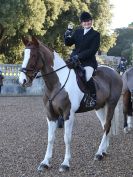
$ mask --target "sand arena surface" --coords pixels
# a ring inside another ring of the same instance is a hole
[[[82,114],[77,114],[73,130],[72,145],[72,154],[71,167],[69,172],[65,173],[59,173],[58,169],[60,165],[63,161],[64,156],[64,152],[63,129],[57,129],[56,138],[54,146],[53,156],[52,161],[52,168],[44,173],[40,174],[36,171],[39,164],[42,160],[46,149],[47,141],[47,125],[45,112],[42,99],[41,97],[0,97],[0,177],[133,177],[133,131],[129,134],[124,134],[122,128],[121,129],[120,134],[116,136],[112,136],[109,147],[108,151],[109,155],[101,162],[93,160],[95,154],[97,150],[102,137],[102,129],[100,123],[96,117],[94,111]],[[120,111],[121,117],[121,126],[123,122],[123,117]]]

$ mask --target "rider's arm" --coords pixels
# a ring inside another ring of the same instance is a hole
[[[97,33],[94,38],[91,44],[90,48],[80,53],[79,53],[78,57],[80,58],[78,59],[85,60],[87,59],[88,60],[90,56],[91,59],[91,56],[95,55],[99,48],[100,44],[100,35],[101,34]]]
[[[74,37],[73,26],[72,25],[68,25],[68,28],[64,35],[64,41],[66,46],[70,46],[74,44],[75,42]]]

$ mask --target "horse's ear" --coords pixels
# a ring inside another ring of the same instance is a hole
[[[32,42],[35,46],[39,46],[39,42],[36,37],[32,36]]]
[[[25,46],[29,43],[29,40],[27,38],[23,37],[22,36],[22,40]]]

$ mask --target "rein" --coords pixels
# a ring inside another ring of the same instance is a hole
[[[35,79],[37,79],[43,77],[43,76],[47,76],[56,72],[68,66],[72,63],[72,61],[67,64],[63,66],[62,67],[48,73],[38,76],[35,77]],[[25,75],[27,71],[33,71],[33,69],[30,69],[23,68],[22,67],[19,71],[24,73]],[[38,72],[34,73],[37,74],[37,73]]]
[[[69,78],[71,69],[69,69],[69,72],[66,80],[64,84],[57,92],[52,98],[50,98],[46,95],[47,96],[52,109],[53,110],[52,102],[54,99],[60,92],[65,86]],[[34,77],[37,79],[44,76],[47,76],[56,72],[66,67],[73,62],[69,62],[69,63],[63,66],[62,67],[48,73],[38,76]],[[42,60],[44,64],[45,64],[43,60]]]
[[[34,77],[37,79],[40,78],[44,76],[48,76],[49,75],[62,69],[68,66],[71,62],[68,64],[64,65],[64,66],[53,71],[39,76]]]
[[[58,91],[51,99],[49,98],[48,98],[50,103],[52,103],[52,102],[54,99],[60,92],[65,86],[69,78],[70,74],[70,70],[71,71],[69,68],[69,72],[66,80],[64,84]]]

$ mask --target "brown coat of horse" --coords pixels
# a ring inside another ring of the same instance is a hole
[[[66,147],[64,160],[60,167],[59,171],[64,171],[68,170],[70,166],[69,162],[71,158],[71,153],[70,148],[72,132],[73,125],[76,111],[81,112],[87,111],[80,105],[83,98],[84,94],[79,88],[77,84],[76,77],[75,73],[73,69],[71,71],[67,66],[61,69],[56,72],[57,68],[61,68],[66,64],[59,56],[55,51],[54,54],[51,50],[35,38],[33,36],[32,41],[22,39],[26,47],[24,53],[24,60],[22,65],[22,69],[20,74],[19,81],[23,86],[29,86],[32,82],[38,72],[41,71],[45,84],[44,103],[46,110],[48,125],[48,143],[46,153],[44,159],[41,163],[38,168],[39,171],[43,171],[45,168],[49,168],[50,164],[50,160],[52,157],[52,152],[55,137],[55,133],[57,126],[57,121],[60,115],[62,115],[64,119],[64,135],[65,147]],[[96,160],[101,160],[106,153],[107,149],[109,145],[109,134],[114,113],[115,109],[122,91],[122,80],[118,73],[114,70],[108,67],[104,66],[100,66],[97,70],[96,75],[94,78],[96,87],[97,98],[97,102],[95,110],[98,117],[102,125],[104,133],[99,147],[95,157]]]
[[[123,75],[122,77],[123,81],[123,92],[122,90],[123,96],[123,106],[124,122],[124,132],[127,133],[129,132],[132,127],[132,121],[133,105],[133,67],[128,69],[127,69]]]

